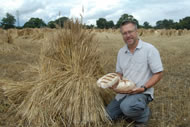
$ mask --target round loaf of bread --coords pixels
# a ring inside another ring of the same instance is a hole
[[[128,91],[134,89],[136,87],[135,83],[131,81],[126,78],[124,78],[121,80],[119,76],[117,75],[119,74],[113,73],[109,73],[105,75],[99,79],[98,78],[97,85],[102,88],[107,88],[112,86],[119,81],[119,83],[116,88],[116,89],[120,90],[123,90]]]
[[[135,83],[131,81],[126,78],[122,78],[124,79],[120,80],[118,86],[115,88],[118,90],[122,90],[129,91],[135,88],[136,87]]]
[[[120,80],[120,76],[119,78],[118,74],[114,73],[109,73],[105,75],[99,79],[98,78],[97,85],[102,88],[107,88],[112,86]]]

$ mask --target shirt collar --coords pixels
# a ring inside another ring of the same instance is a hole
[[[142,40],[140,38],[137,46],[136,49],[141,49],[142,47]],[[130,52],[127,45],[125,47],[125,53],[126,53]]]
[[[139,42],[136,48],[137,49],[141,49],[142,47],[142,41],[143,40],[139,39]]]

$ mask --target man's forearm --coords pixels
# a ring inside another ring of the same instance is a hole
[[[159,72],[154,74],[153,75],[145,85],[146,88],[151,88],[152,87],[162,78],[163,72]]]
[[[153,75],[145,85],[146,88],[150,88],[156,84],[162,77],[162,73],[164,72],[160,72],[153,74]],[[126,91],[125,89],[121,90],[114,89],[117,87],[115,87],[111,88],[117,93],[126,94],[135,94],[144,92],[144,88],[136,88],[132,90],[128,91],[129,90]],[[118,75],[123,76],[122,74],[118,73],[117,72]]]

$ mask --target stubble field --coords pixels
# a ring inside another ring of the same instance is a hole
[[[149,123],[149,127],[190,127],[190,59],[190,31],[168,32],[163,30],[159,31],[149,30],[142,30],[139,31],[141,39],[154,45],[160,52],[160,53],[164,68],[164,75],[162,79],[155,87],[155,97],[154,101],[150,103],[150,105],[152,112],[152,116]],[[39,56],[42,43],[46,37],[47,32],[51,33],[56,30],[44,29],[36,29],[14,30],[5,31],[0,29],[0,87],[9,83],[14,83],[34,81],[39,75],[35,70],[35,68],[39,68]],[[115,66],[117,53],[120,48],[124,45],[122,38],[118,30],[95,30],[96,38],[99,44],[98,46],[98,50],[101,54],[101,64],[103,67],[104,73],[113,72],[115,71]],[[11,102],[8,98],[4,96],[2,88],[0,91],[0,126],[5,127],[15,126],[15,122],[14,115],[9,113]],[[130,126],[125,122],[121,121],[114,124],[113,126],[123,126],[124,124]]]

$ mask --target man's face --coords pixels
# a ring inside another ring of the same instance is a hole
[[[123,39],[128,46],[130,46],[134,45],[137,41],[138,39],[137,30],[133,24],[130,23],[121,27],[121,33],[123,37]]]

